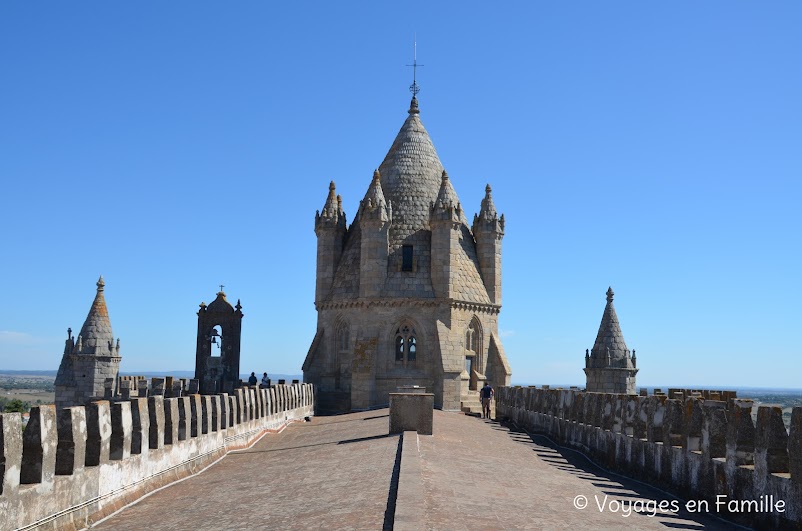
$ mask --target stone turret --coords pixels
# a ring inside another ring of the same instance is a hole
[[[625,343],[613,303],[614,291],[609,287],[606,294],[607,301],[597,336],[593,347],[590,351],[586,351],[586,391],[591,392],[598,392],[632,394],[636,394],[636,383],[635,376],[637,372],[634,350],[631,355]]]
[[[372,179],[354,220],[344,233],[342,251],[333,261],[331,252],[321,252],[322,229],[333,225],[333,188],[324,211],[317,216],[318,250],[317,327],[303,366],[305,382],[314,383],[320,411],[341,411],[366,408],[389,403],[389,394],[401,386],[418,385],[433,392],[436,406],[448,410],[479,408],[478,388],[487,380],[497,387],[509,384],[511,371],[498,335],[498,315],[500,311],[500,236],[503,232],[503,218],[498,219],[491,199],[485,201],[476,226],[484,232],[475,239],[451,179],[447,173],[421,120],[418,99],[413,97],[403,124]],[[482,242],[486,272],[481,269],[477,242]],[[488,295],[487,285],[492,287],[495,300]]]
[[[104,397],[106,379],[111,378],[114,382],[111,392],[115,394],[120,362],[120,341],[114,339],[104,295],[105,284],[102,275],[96,284],[97,290],[95,298],[77,339],[72,337],[72,329],[68,327],[68,334],[62,359],[55,382],[55,404],[59,408],[82,405],[94,398]]]
[[[389,248],[389,228],[392,222],[392,205],[386,201],[381,184],[381,176],[378,168],[374,173],[373,178],[364,198],[361,202],[358,214],[358,220],[361,233],[361,243],[359,289],[359,297],[377,297],[381,294],[387,275]]]
[[[482,201],[479,214],[474,217],[473,224],[473,231],[477,247],[477,255],[483,281],[489,297],[493,304],[500,306],[502,302],[501,281],[501,242],[504,235],[505,220],[504,215],[498,216],[492,197],[492,190],[489,183],[486,187],[486,194]]]
[[[335,182],[331,181],[326,202],[322,211],[317,212],[315,218],[315,232],[317,236],[317,267],[315,301],[317,305],[327,298],[330,292],[336,270],[342,255],[345,234],[347,226],[345,213],[342,208],[342,197],[336,194]]]
[[[431,253],[439,259],[432,261],[431,272],[432,283],[436,296],[448,299],[453,299],[455,294],[455,286],[452,278],[456,270],[455,261],[460,240],[463,217],[462,209],[454,189],[445,170],[443,170],[441,185],[436,199],[431,208],[430,225],[432,233]]]

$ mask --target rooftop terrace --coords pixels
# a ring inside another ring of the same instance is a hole
[[[732,529],[734,525],[711,517],[681,512],[658,513],[655,517],[633,511],[629,517],[609,507],[612,501],[631,503],[636,500],[674,500],[668,494],[599,469],[575,452],[556,447],[545,437],[529,435],[493,421],[452,413],[434,411],[434,436],[406,432],[403,436],[388,435],[388,409],[328,417],[315,417],[310,421],[290,424],[279,434],[268,434],[249,448],[231,453],[201,473],[156,492],[99,523],[97,529],[140,528],[157,529],[249,529],[262,528],[303,529],[613,529]],[[581,495],[589,500],[584,511],[574,507],[574,498]],[[604,512],[598,509],[596,500],[608,502]]]

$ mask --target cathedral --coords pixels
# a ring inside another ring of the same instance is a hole
[[[319,410],[333,412],[365,409],[389,404],[389,393],[403,387],[419,386],[434,394],[435,406],[447,410],[473,410],[478,407],[478,391],[487,381],[494,387],[509,385],[511,372],[498,333],[498,317],[501,307],[501,246],[505,224],[504,216],[497,213],[489,184],[471,225],[421,120],[417,98],[413,96],[407,118],[379,168],[375,171],[350,227],[333,181],[322,210],[316,214],[317,258],[315,304],[318,315],[316,332],[303,366],[304,381],[315,384]]]

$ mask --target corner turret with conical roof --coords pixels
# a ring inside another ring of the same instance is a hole
[[[600,392],[626,394],[636,394],[636,383],[635,376],[637,371],[634,351],[630,354],[623,337],[616,312],[613,304],[614,292],[610,286],[606,293],[607,302],[593,348],[586,352],[586,391],[591,392]]]
[[[491,184],[487,184],[485,190],[485,196],[481,203],[480,213],[473,218],[473,231],[477,246],[477,252],[484,285],[492,303],[500,306],[502,301],[501,290],[501,242],[504,235],[505,220],[503,213],[499,219],[492,196]]]
[[[431,207],[430,219],[431,235],[431,251],[433,257],[439,257],[439,260],[433,260],[431,267],[431,280],[436,296],[448,299],[454,299],[459,297],[459,285],[455,282],[453,277],[459,266],[459,250],[461,243],[464,218],[461,205],[447,173],[443,169],[441,184],[436,198]]]
[[[329,296],[336,269],[342,255],[344,240],[347,228],[346,217],[342,207],[342,197],[336,194],[336,188],[335,181],[330,181],[329,192],[322,211],[317,212],[315,218],[315,232],[317,236],[317,267],[315,299],[315,303],[319,304]]]
[[[339,411],[387,404],[388,393],[405,384],[423,385],[435,393],[435,403],[445,409],[459,409],[474,400],[479,388],[487,380],[498,386],[509,383],[510,371],[498,334],[497,316],[500,310],[500,235],[503,231],[503,218],[497,219],[492,201],[483,200],[479,218],[496,221],[495,232],[481,225],[482,234],[475,238],[454,187],[421,120],[418,99],[413,96],[405,120],[369,184],[353,223],[339,234],[332,229],[336,226],[333,183],[324,210],[316,216],[318,258],[315,306],[318,312],[317,330],[303,366],[306,381],[318,384],[321,408]]]
[[[68,334],[62,359],[55,382],[55,401],[57,408],[86,404],[90,400],[104,397],[107,379],[112,379],[112,394],[116,393],[117,378],[121,361],[120,352],[120,340],[114,338],[104,295],[105,285],[104,279],[101,275],[96,284],[97,288],[95,297],[77,339],[72,336],[72,329],[68,327]]]
[[[392,206],[385,198],[382,188],[380,173],[378,169],[374,171],[373,178],[363,199],[360,203],[359,211],[357,217],[361,235],[360,248],[359,291],[360,298],[372,298],[381,296],[387,276],[387,264],[389,248],[389,231],[392,221]]]

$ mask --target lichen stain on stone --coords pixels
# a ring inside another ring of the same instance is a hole
[[[369,372],[372,370],[374,363],[374,353],[376,352],[378,343],[378,338],[374,337],[369,339],[357,341],[354,350],[354,354],[352,364],[352,368],[353,372]]]

